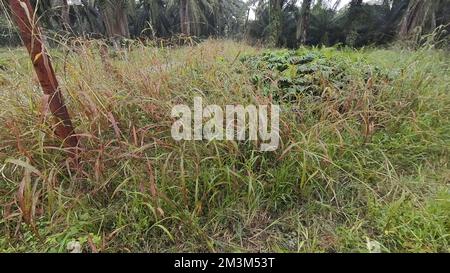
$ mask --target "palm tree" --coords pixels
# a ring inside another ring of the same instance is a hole
[[[208,19],[208,29],[210,29],[214,35],[218,35],[225,36],[231,33],[235,33],[239,31],[241,26],[245,26],[246,18],[248,10],[247,8],[248,6],[241,0],[210,0],[212,8],[212,13],[207,15]]]
[[[97,4],[95,0],[79,0],[83,5],[72,6],[75,14],[76,18],[74,26],[74,31],[83,34],[81,35],[90,34],[103,34],[105,31],[104,24],[102,20],[101,15],[96,5]]]
[[[127,0],[100,0],[99,2],[100,12],[102,16],[103,21],[105,25],[107,35],[111,38],[130,38],[128,19],[127,8]]]
[[[141,31],[150,28],[153,36],[166,36],[170,31],[170,27],[168,21],[166,17],[165,2],[162,0],[140,0],[140,6],[136,8],[142,10],[142,15],[137,19],[136,26],[137,30]]]
[[[403,39],[408,38],[413,34],[420,34],[427,26],[430,30],[434,30],[437,26],[437,17],[436,15],[439,10],[444,8],[445,6],[449,4],[449,1],[435,0],[411,0],[408,7],[406,12],[403,18],[400,26],[399,35]]]
[[[311,10],[312,0],[303,0],[301,8],[301,14],[298,22],[296,39],[300,41],[300,43],[305,44],[307,40],[307,33],[309,29],[311,13]]]
[[[284,0],[269,0],[269,11],[270,15],[269,32],[269,37],[268,42],[270,46],[277,46],[279,45],[280,37],[282,30],[282,10],[284,2]]]
[[[203,26],[207,25],[208,15],[213,14],[213,8],[211,0],[169,0],[166,7],[170,10],[178,9],[180,22],[180,27],[181,33],[188,36],[193,35],[200,35]]]
[[[403,15],[408,6],[410,0],[383,0],[383,14],[380,15],[380,25],[378,30],[379,34],[378,42],[383,42],[392,41],[397,35],[398,28]]]
[[[351,0],[350,4],[349,5],[347,16],[347,21],[346,26],[347,30],[349,28],[351,29],[355,27],[355,24],[361,23],[358,20],[361,15],[362,9],[363,0]]]
[[[189,36],[190,34],[191,36],[191,25],[189,5],[189,0],[180,0],[179,6],[180,14],[180,21],[181,33]]]
[[[59,10],[60,12],[59,16],[60,20],[60,23],[63,29],[67,31],[70,29],[70,17],[69,10],[70,8],[67,0],[51,0],[51,8],[55,10]]]

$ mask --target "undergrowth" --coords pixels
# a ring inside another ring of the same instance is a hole
[[[220,252],[369,252],[448,252],[450,227],[449,158],[450,129],[449,54],[436,50],[402,51],[398,50],[305,48],[294,51],[256,49],[239,43],[209,40],[196,46],[179,48],[159,48],[137,44],[101,55],[102,43],[94,41],[82,41],[53,50],[52,55],[58,77],[82,145],[78,169],[74,167],[50,130],[53,122],[25,51],[21,49],[0,49],[0,251],[65,252],[69,242],[78,241],[85,252]],[[202,96],[205,104],[281,104],[281,147],[275,152],[262,153],[253,142],[214,141],[176,142],[170,136],[172,106],[182,103],[192,105],[194,96]]]

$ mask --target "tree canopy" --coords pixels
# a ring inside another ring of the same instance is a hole
[[[417,39],[420,35],[433,32],[438,27],[444,35],[448,34],[450,18],[450,0],[381,0],[368,3],[358,0],[352,0],[343,9],[339,0],[191,0],[34,0],[32,2],[40,17],[39,21],[47,31],[68,35],[88,37],[129,38],[142,38],[169,37],[178,34],[203,38],[209,37],[244,38],[250,41],[264,43],[274,46],[296,47],[301,44],[314,45],[328,45],[341,44],[356,47],[373,44],[385,44],[397,38],[404,39]],[[14,42],[11,32],[11,25],[7,23],[7,0],[2,0],[2,9],[0,34]]]

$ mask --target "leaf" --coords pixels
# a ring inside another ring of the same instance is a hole
[[[7,159],[6,158],[5,163],[11,163],[24,168],[30,172],[31,173],[33,173],[41,177],[42,177],[42,175],[40,171],[27,162],[21,161],[23,160],[13,159]]]
[[[375,254],[382,253],[382,249],[381,251],[382,246],[381,245],[378,241],[370,240],[370,238],[366,238],[367,246],[368,251]]]
[[[22,180],[19,185],[19,188],[17,194],[17,198],[20,210],[21,210],[22,216],[25,222],[25,223],[30,224],[32,223],[32,204],[33,204],[31,191],[31,174],[29,169],[25,168],[24,170],[24,174]]]
[[[147,170],[149,177],[149,181],[150,185],[149,186],[151,195],[153,198],[157,197],[157,192],[158,194],[156,182],[153,170],[153,167],[149,160],[147,160]]]
[[[167,228],[159,224],[156,224],[152,227],[157,227],[164,231],[168,236],[173,243],[174,239],[172,235]]]
[[[118,122],[116,122],[116,120],[111,112],[108,112],[108,119],[113,127],[116,137],[116,138],[120,140],[121,138],[121,131],[118,126]]]

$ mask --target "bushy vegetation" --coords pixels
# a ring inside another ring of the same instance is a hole
[[[20,41],[20,40],[17,34],[14,30],[12,26],[12,23],[0,14],[0,46],[10,46],[17,45]]]
[[[334,48],[317,49],[302,48],[296,51],[278,50],[280,51],[269,51],[262,54],[262,56],[254,56],[244,57],[243,61],[249,65],[253,74],[251,79],[254,84],[263,90],[263,94],[272,96],[276,101],[298,101],[306,97],[320,97],[331,91],[335,97],[340,97],[342,92],[345,92],[352,84],[351,79],[357,75],[366,80],[372,79],[386,81],[390,78],[386,70],[383,75],[378,66],[368,64],[366,58],[362,57],[359,59],[349,59],[343,58],[342,54]]]
[[[99,54],[104,45],[101,41],[84,41],[52,50],[53,62],[81,141],[81,149],[78,167],[69,159],[50,129],[53,122],[25,51],[20,49],[0,49],[0,251],[66,251],[69,242],[79,241],[86,252],[143,252],[198,251],[357,252],[448,252],[450,228],[449,159],[450,127],[449,60],[448,52],[436,50],[367,49],[301,48],[295,51],[258,49],[234,42],[210,40],[192,47],[166,48],[147,46],[137,42],[124,49],[109,50],[109,54]],[[172,106],[181,103],[191,105],[194,96],[202,96],[205,104],[281,104],[281,148],[274,152],[261,153],[254,142],[213,141],[175,142],[170,135]]]

